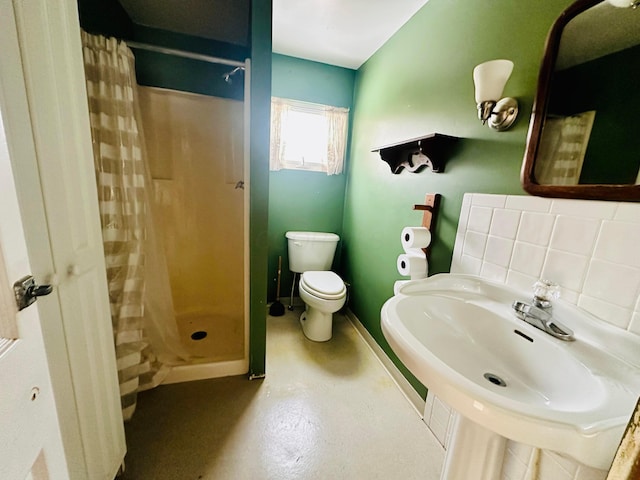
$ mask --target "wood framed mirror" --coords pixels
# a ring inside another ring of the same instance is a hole
[[[615,6],[608,0],[578,0],[565,10],[554,23],[548,35],[538,81],[521,175],[523,189],[534,196],[625,201],[640,201],[640,8],[631,8],[634,2],[629,0],[627,9]]]

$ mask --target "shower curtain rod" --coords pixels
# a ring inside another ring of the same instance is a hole
[[[125,40],[126,45],[132,48],[146,50],[164,54],[197,60],[209,63],[213,63],[227,65],[237,67],[245,67],[245,62],[232,60],[200,54],[174,49],[168,48],[132,41]]]

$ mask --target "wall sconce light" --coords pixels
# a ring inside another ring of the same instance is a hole
[[[507,130],[515,122],[518,112],[518,101],[510,97],[501,98],[504,87],[511,74],[514,63],[508,60],[501,59],[486,62],[476,66],[473,71],[473,76],[475,87],[475,98],[478,110],[478,117],[484,123],[488,123],[489,128],[499,131]]]
[[[609,3],[614,6],[620,8],[631,8],[635,9],[639,7],[640,5],[640,0],[608,0]]]

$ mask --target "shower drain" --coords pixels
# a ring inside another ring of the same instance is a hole
[[[494,374],[490,373],[484,373],[484,378],[495,385],[502,387],[506,387],[507,385],[505,381],[500,377]]]
[[[194,340],[201,340],[208,336],[206,331],[197,331],[191,334],[191,339]]]

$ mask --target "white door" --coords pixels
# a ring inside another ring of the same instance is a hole
[[[0,479],[67,479],[68,475],[41,331],[38,312],[35,303],[18,313],[13,296],[12,283],[30,273],[30,266],[18,206],[2,121],[0,116],[0,190],[2,197],[0,204],[0,409]]]
[[[0,102],[29,258],[34,277],[41,282],[55,284],[54,293],[37,301],[44,343],[69,479],[112,480],[124,457],[125,445],[102,246],[77,11],[76,0],[0,0]],[[0,447],[0,463],[13,461]],[[6,392],[14,393],[15,383],[6,386]],[[0,475],[3,479],[23,478]]]

